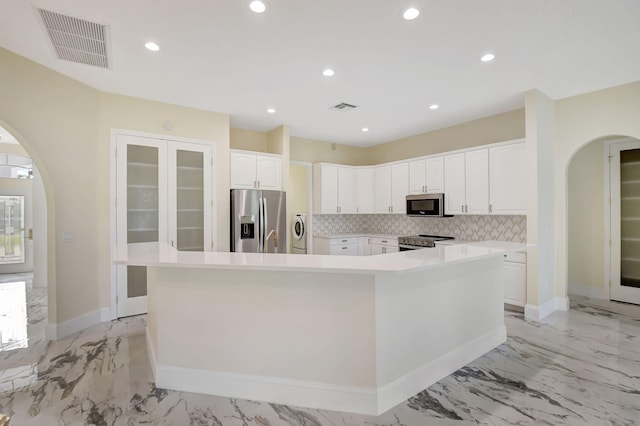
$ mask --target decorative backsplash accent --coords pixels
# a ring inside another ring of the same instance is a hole
[[[413,235],[424,234],[448,236],[452,236],[459,240],[469,241],[496,240],[518,242],[526,242],[526,215],[462,215],[445,218],[434,218],[412,217],[395,214],[342,214],[340,215],[313,215],[314,235],[324,235],[354,233],[362,233],[400,235]]]

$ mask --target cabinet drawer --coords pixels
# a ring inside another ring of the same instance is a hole
[[[330,250],[330,255],[337,255],[358,256],[358,244],[356,243],[354,244],[341,244],[331,245]]]
[[[397,238],[389,237],[390,238],[376,237],[371,237],[370,240],[370,244],[375,245],[380,245],[397,247],[398,243]]]
[[[527,259],[526,258],[526,253],[522,252],[517,252],[513,253],[509,253],[504,255],[504,260],[509,262],[526,263]]]
[[[347,237],[343,238],[331,238],[330,243],[331,246],[346,245],[353,245],[353,244],[357,245],[358,243],[358,237]]]

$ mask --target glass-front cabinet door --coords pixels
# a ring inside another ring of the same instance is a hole
[[[170,210],[168,214],[169,238],[170,244],[181,251],[208,251],[213,249],[212,236],[212,193],[210,185],[212,168],[210,166],[212,161],[211,148],[203,145],[199,146],[194,144],[173,142],[169,150],[169,162],[171,166],[169,173],[169,202]]]
[[[125,135],[117,135],[116,167],[117,171],[116,210],[117,243],[165,242],[182,251],[207,251],[213,249],[212,169],[212,148],[208,145]],[[117,266],[117,294],[118,317],[145,313],[147,309],[147,267],[135,266]]]

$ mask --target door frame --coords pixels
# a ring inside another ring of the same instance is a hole
[[[151,133],[126,129],[115,128],[111,128],[110,134],[109,161],[109,173],[110,193],[109,197],[110,251],[110,282],[111,286],[110,295],[110,306],[109,319],[114,320],[118,318],[117,300],[118,290],[118,270],[117,265],[113,261],[116,253],[117,245],[117,208],[116,204],[117,190],[117,163],[116,159],[117,137],[119,135],[167,140],[178,142],[190,143],[209,146],[211,148],[212,160],[212,167],[215,167],[217,156],[217,142],[209,140],[181,137],[172,135]],[[216,179],[215,173],[212,173],[211,191],[212,203],[211,217],[213,238],[213,251],[217,250],[217,204],[218,206]]]
[[[613,228],[616,224],[613,221],[613,211],[614,207],[612,198],[613,194],[612,187],[613,182],[612,175],[613,172],[611,150],[613,147],[636,142],[640,149],[640,139],[629,137],[624,137],[605,141],[604,146],[604,166],[605,173],[604,196],[604,219],[605,223],[604,230],[604,253],[605,257],[604,268],[604,281],[606,284],[605,294],[608,300],[613,300],[612,295],[614,264],[613,256],[616,255],[613,240]],[[620,252],[616,256],[620,257]]]

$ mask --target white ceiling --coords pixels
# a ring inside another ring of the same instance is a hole
[[[523,93],[534,87],[555,99],[640,80],[640,0],[266,0],[267,12],[257,15],[248,9],[249,0],[0,0],[0,46],[101,90],[230,114],[232,127],[265,131],[286,123],[292,135],[359,146],[368,146],[498,113],[523,107]],[[58,60],[54,55],[34,7],[43,8],[110,26],[113,66],[111,70]],[[415,21],[403,21],[401,14],[408,5],[420,8],[421,14]],[[341,113],[328,108],[342,101],[360,106],[355,110]],[[154,39],[163,49],[156,53],[145,50],[143,44]],[[492,63],[481,63],[478,58],[488,51],[497,55]],[[321,75],[325,66],[335,69],[336,75],[330,78]],[[441,105],[437,111],[427,108],[432,102]],[[277,114],[267,114],[267,107],[277,108]]]

